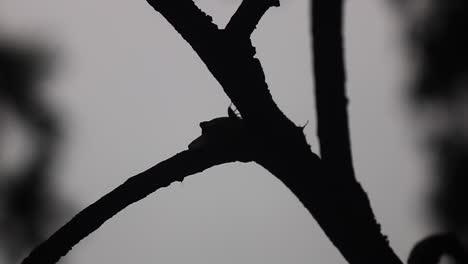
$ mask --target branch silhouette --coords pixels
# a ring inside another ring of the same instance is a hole
[[[312,152],[304,136],[302,127],[297,126],[285,116],[272,99],[260,61],[255,56],[255,49],[252,44],[250,36],[262,16],[270,7],[279,5],[279,1],[265,0],[244,0],[225,29],[218,29],[210,17],[201,11],[192,0],[147,0],[147,2],[167,20],[191,46],[213,75],[241,114],[242,119],[233,116],[218,118],[202,124],[202,136],[189,145],[189,150],[184,151],[141,174],[134,177],[80,213],[61,229],[32,252],[22,263],[54,263],[73,246],[126,206],[143,198],[154,191],[184,177],[223,163],[238,161],[254,161],[262,166],[283,182],[314,217],[330,239],[349,262],[353,264],[372,263],[395,264],[401,263],[389,246],[374,218],[366,194],[351,175],[340,175],[341,171],[332,169],[321,161],[317,155]]]
[[[106,221],[128,206],[146,197],[158,189],[165,187],[176,181],[181,181],[187,176],[195,174],[217,165],[237,161],[248,161],[248,154],[243,154],[241,139],[238,134],[229,133],[221,133],[229,129],[239,127],[238,123],[231,118],[225,117],[202,123],[203,134],[191,144],[189,149],[181,152],[145,171],[131,178],[80,212],[47,240],[36,248],[30,254],[22,263],[55,263],[84,238],[96,230]]]
[[[330,0],[326,1],[311,1],[311,24],[313,43],[313,59],[315,83],[315,93],[317,112],[317,124],[322,162],[328,174],[334,176],[348,186],[342,195],[349,198],[348,204],[354,203],[355,214],[349,214],[356,217],[354,221],[348,218],[346,222],[352,222],[356,232],[355,236],[360,238],[354,247],[337,246],[351,251],[346,254],[351,257],[347,260],[351,263],[357,263],[366,252],[383,256],[388,259],[389,263],[399,263],[398,257],[392,251],[385,236],[381,234],[380,227],[372,211],[370,203],[362,188],[356,179],[353,167],[347,107],[348,101],[346,94],[346,76],[343,45],[343,20],[344,0]],[[352,244],[355,238],[349,236],[336,241],[340,243]],[[337,226],[341,220],[330,218],[330,221],[335,221]],[[372,245],[364,242],[372,240]]]
[[[348,100],[346,96],[346,81],[343,48],[343,20],[343,0],[332,0],[330,1],[313,1],[311,7],[313,45],[315,85],[318,127],[318,134],[320,142],[321,156],[323,161],[332,165],[338,162],[341,166],[338,168],[345,174],[354,177],[354,170],[353,170],[347,108]]]

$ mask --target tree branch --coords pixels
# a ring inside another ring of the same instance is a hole
[[[332,204],[346,205],[348,208],[339,208],[343,211],[348,227],[338,219],[333,219],[331,209],[323,208],[323,212],[329,212],[330,217],[327,221],[323,221],[325,231],[350,263],[377,263],[379,258],[383,259],[389,263],[402,263],[390,247],[385,236],[381,234],[380,226],[375,219],[368,197],[356,179],[353,169],[347,107],[348,101],[346,97],[346,78],[343,45],[343,11],[344,7],[343,0],[329,0],[325,1],[313,0],[311,6],[311,14],[315,79],[318,131],[323,167],[328,175],[332,175],[339,184],[332,184],[335,194],[328,194],[329,201],[336,200]],[[337,233],[340,225],[348,229],[348,235]],[[327,197],[324,193],[316,199]]]
[[[254,57],[256,52],[248,36],[240,37],[226,31],[214,30],[212,25],[207,25],[208,29],[198,29],[208,22],[206,17],[191,0],[146,0],[153,8],[164,16],[167,20],[193,48],[222,87],[248,124],[260,131],[269,131],[279,123],[287,124],[290,128],[294,125],[281,111],[274,102],[267,86],[264,73],[259,60]],[[248,1],[245,5],[256,8],[257,4],[247,3],[253,1]],[[261,2],[273,2],[270,0]]]
[[[321,160],[306,147],[280,148],[276,145],[272,146],[264,151],[270,154],[260,155],[259,164],[269,171],[284,183],[301,202],[312,215],[331,241],[350,264],[398,264],[402,263],[392,250],[385,238],[381,233],[380,226],[375,222],[369,202],[365,192],[357,182],[331,173]]]
[[[249,37],[255,29],[260,20],[269,8],[275,6],[279,8],[280,4],[279,0],[243,0],[241,4],[234,14],[231,18],[225,29],[230,34],[231,34],[243,37]]]
[[[401,263],[388,245],[375,221],[366,194],[353,178],[346,174],[342,176],[321,161],[310,149],[301,128],[295,126],[280,110],[274,102],[268,89],[260,62],[255,57],[255,51],[248,37],[242,38],[226,31],[222,31],[213,26],[210,19],[199,10],[191,0],[147,0],[154,8],[162,14],[191,45],[223,88],[242,115],[242,123],[223,122],[227,119],[218,119],[202,126],[205,136],[190,145],[190,150],[181,153],[172,158],[133,178],[78,215],[68,224],[32,253],[23,263],[52,263],[65,253],[83,237],[99,227],[102,223],[126,206],[143,198],[160,186],[167,186],[172,180],[180,180],[185,176],[198,172],[215,165],[236,160],[245,161],[252,159],[264,167],[281,180],[299,199],[314,217],[331,240],[350,263],[355,264],[368,263],[397,264]],[[238,131],[226,137],[218,137],[228,131]],[[240,135],[249,137],[247,141],[238,141]],[[154,173],[163,174],[162,178],[153,178]],[[239,153],[249,155],[238,158]],[[215,124],[219,129],[215,129],[209,124]],[[232,143],[219,144],[225,140]],[[207,147],[211,152],[201,151]]]
[[[196,46],[202,43],[208,39],[213,39],[220,31],[217,26],[217,25],[212,22],[212,17],[206,14],[196,6],[192,0],[147,0],[147,2],[167,20],[182,36],[185,40],[193,46]]]
[[[80,212],[49,238],[33,250],[28,257],[23,260],[22,264],[54,264],[84,238],[96,230],[108,220],[128,206],[144,198],[158,189],[169,186],[172,182],[181,181],[187,176],[195,174],[217,165],[238,161],[247,162],[251,161],[252,152],[248,151],[247,147],[252,145],[242,120],[226,117],[221,117],[199,124],[202,128],[202,135],[189,145],[189,149],[182,152],[133,177]]]
[[[346,96],[346,82],[345,67],[343,47],[343,0],[330,0],[326,1],[312,1],[312,25],[315,86],[317,111],[318,129],[318,134],[320,142],[321,156],[323,161],[335,167],[339,167],[340,171],[349,176],[354,177],[354,170],[353,170],[347,108],[348,100]],[[341,166],[336,166],[338,162]]]
[[[182,181],[185,176],[191,175],[202,171],[216,165],[231,162],[217,156],[206,153],[194,151],[184,151],[169,159],[160,163],[152,168],[129,179],[123,184],[101,198],[80,212],[48,239],[33,250],[28,257],[23,260],[22,264],[50,264],[55,263],[78,243],[84,238],[99,228],[106,221],[128,206],[144,198],[155,191],[160,188],[166,187],[175,181]]]

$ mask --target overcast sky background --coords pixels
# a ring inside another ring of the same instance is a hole
[[[62,195],[75,204],[75,211],[80,210],[134,175],[186,148],[188,144],[200,134],[199,122],[225,115],[229,102],[221,88],[189,46],[168,23],[143,0],[46,0],[40,1],[18,0],[0,0],[0,31],[45,40],[54,46],[59,55],[58,71],[45,83],[48,98],[61,113],[65,128],[65,140],[56,171]],[[307,263],[338,264],[346,262],[324,235],[315,221],[292,194],[275,178],[255,164],[231,164],[214,168],[166,188],[123,211],[78,245],[66,258],[66,263],[226,263]],[[405,260],[416,241],[431,231],[424,203],[428,192],[428,167],[418,140],[418,132],[410,109],[405,102],[404,84],[409,72],[402,42],[402,20],[386,1],[356,0],[348,2],[346,9],[346,44],[352,142],[357,177],[367,191],[376,214],[398,255]],[[274,98],[287,115],[299,125],[308,124],[305,131],[313,149],[318,150],[316,134],[310,47],[309,2],[304,0],[283,0],[281,8],[272,8],[262,20],[253,38]],[[223,28],[241,0],[197,0],[197,4],[214,18],[217,24]],[[12,124],[9,143],[20,139],[20,134]]]

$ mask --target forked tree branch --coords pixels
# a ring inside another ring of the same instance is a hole
[[[296,126],[281,111],[271,97],[260,62],[255,57],[255,50],[251,42],[249,34],[235,34],[225,30],[220,30],[211,22],[211,18],[203,13],[191,0],[147,0],[189,43],[221,85],[228,96],[242,114],[242,123],[238,120],[221,126],[223,131],[207,130],[205,134],[214,136],[216,144],[209,144],[211,152],[201,151],[198,147],[204,145],[204,137],[192,144],[190,150],[183,152],[130,180],[114,192],[106,196],[78,216],[39,247],[25,260],[24,264],[36,263],[45,264],[53,263],[82,238],[97,228],[105,221],[126,206],[146,196],[160,186],[167,186],[171,181],[179,180],[184,176],[198,172],[215,165],[236,160],[243,161],[253,160],[268,170],[285,184],[297,197],[314,217],[331,240],[351,264],[397,264],[401,263],[383,238],[373,216],[366,194],[353,178],[336,174],[328,169],[316,155],[311,152],[301,128]],[[231,25],[243,25],[235,20],[254,14],[249,22],[245,32],[250,32],[265,11],[272,4],[271,0],[255,0],[267,4],[260,8],[247,13],[246,7],[258,7],[252,0],[245,0]],[[239,141],[237,137],[222,137],[226,132],[225,128],[234,128],[238,135],[248,136],[248,141]],[[162,173],[164,178],[154,178],[154,173]],[[75,230],[79,221],[80,227],[84,230]],[[239,153],[249,154],[239,158]],[[61,241],[70,241],[62,245]],[[230,143],[220,144],[225,141]]]
[[[241,114],[244,120],[257,130],[268,131],[280,123],[294,125],[280,110],[273,100],[266,83],[265,76],[259,60],[255,56],[256,52],[248,35],[241,37],[224,30],[217,30],[211,22],[211,18],[207,16],[196,6],[192,0],[146,0],[151,6],[165,17],[168,21],[192,47],[222,87]],[[271,6],[272,0],[255,0],[259,2],[270,3],[264,7]],[[259,4],[243,4],[250,7],[256,8]],[[248,16],[252,14],[257,16],[256,12],[242,12]],[[248,19],[252,23],[259,22],[254,19]],[[202,25],[206,25],[210,29],[204,29]]]

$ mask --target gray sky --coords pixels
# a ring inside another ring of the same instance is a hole
[[[182,150],[201,133],[197,123],[226,114],[229,101],[218,84],[188,45],[164,19],[143,0],[47,0],[39,1],[17,0],[1,0],[0,5],[0,30],[11,33],[50,39],[61,56],[59,71],[45,84],[52,102],[63,114],[67,129],[57,174],[64,196],[76,203],[76,210],[83,208],[134,175]],[[315,221],[289,191],[276,179],[257,165],[232,164],[215,168],[164,189],[125,210],[77,246],[67,257],[68,263],[211,263],[308,263],[337,264],[345,262],[321,231]],[[424,215],[424,200],[427,195],[427,169],[417,142],[414,122],[404,101],[404,82],[408,68],[405,63],[401,38],[401,20],[384,0],[348,1],[346,19],[346,47],[349,84],[352,143],[357,176],[368,193],[376,214],[398,255],[405,260],[414,242],[431,231]],[[315,129],[315,117],[311,66],[308,0],[283,0],[280,8],[271,9],[262,20],[253,38],[275,100],[290,118],[300,125],[310,122],[305,131],[313,149],[318,150]],[[197,4],[214,17],[216,23],[223,27],[241,0],[198,0]],[[151,227],[149,232],[141,227]]]

